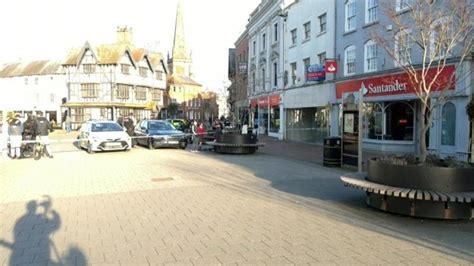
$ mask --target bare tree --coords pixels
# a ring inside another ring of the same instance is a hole
[[[467,70],[462,64],[467,60],[472,60],[473,46],[473,0],[407,0],[401,1],[383,0],[381,4],[382,11],[386,14],[388,24],[380,23],[381,28],[371,33],[370,37],[380,45],[395,62],[395,66],[400,68],[408,77],[409,85],[413,87],[417,97],[421,104],[419,155],[420,162],[424,164],[427,154],[426,133],[432,122],[434,109],[443,104],[453,94],[447,92],[463,79],[470,75],[471,70]],[[455,70],[446,78],[447,69],[454,66]],[[385,29],[393,26],[394,30],[387,34]],[[412,52],[419,52],[420,56],[412,57]]]

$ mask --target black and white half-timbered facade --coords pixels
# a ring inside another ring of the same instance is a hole
[[[87,41],[82,48],[71,50],[63,65],[66,76],[66,82],[68,90],[67,102],[63,103],[63,116],[70,115],[74,128],[90,119],[99,119],[116,120],[120,117],[132,113],[136,121],[156,116],[163,105],[163,95],[166,88],[166,76],[167,72],[161,54],[149,52],[142,48],[135,48],[127,36],[131,36],[128,28],[118,30],[118,41],[114,44],[92,46]]]

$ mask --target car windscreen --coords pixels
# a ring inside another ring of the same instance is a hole
[[[95,123],[91,125],[91,131],[94,132],[110,132],[119,131],[123,131],[122,127],[115,123]]]
[[[149,122],[149,130],[166,131],[172,131],[176,129],[169,123],[165,122]]]

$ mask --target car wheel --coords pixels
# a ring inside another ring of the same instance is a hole
[[[89,143],[88,142],[87,151],[89,154],[93,154],[94,152],[92,149],[92,145]]]
[[[183,141],[179,142],[179,148],[184,150],[184,148],[185,150],[187,145],[186,141]]]
[[[154,148],[153,144],[153,140],[149,140],[148,143],[148,149],[153,150]]]

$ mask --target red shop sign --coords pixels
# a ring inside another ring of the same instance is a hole
[[[250,106],[251,108],[255,108],[257,105],[257,99],[251,99],[250,102]]]
[[[328,73],[336,73],[337,71],[337,62],[334,60],[330,60],[326,59],[325,64],[325,72]]]
[[[268,107],[268,102],[269,104],[268,97],[269,96],[263,96],[265,97],[260,97],[258,100],[258,106],[261,107]]]
[[[273,95],[271,96],[270,97],[269,102],[270,106],[278,106],[280,103],[280,95]]]
[[[348,92],[355,92],[362,88],[365,97],[385,96],[390,95],[411,94],[415,94],[415,89],[406,73],[400,73],[396,74],[371,78],[352,80],[336,84],[336,95],[337,99],[342,98],[342,94]],[[455,67],[451,65],[445,67],[438,77],[432,91],[440,91],[449,85],[449,90],[454,90],[454,75]],[[436,73],[436,68],[431,68],[428,72],[428,82]]]

